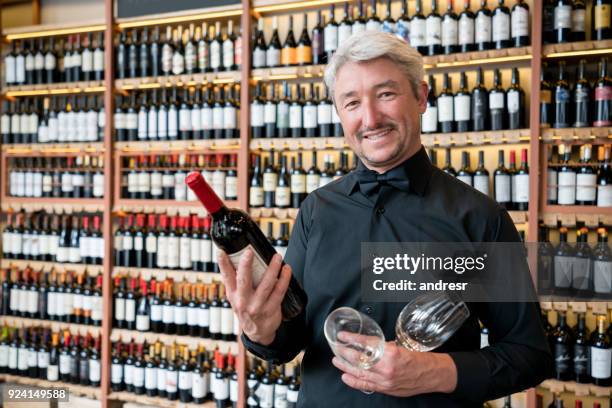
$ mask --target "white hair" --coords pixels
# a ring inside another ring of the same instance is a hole
[[[424,73],[421,54],[406,42],[393,34],[368,30],[351,35],[335,52],[325,69],[324,78],[330,97],[334,100],[334,88],[337,73],[344,64],[350,61],[355,62],[363,62],[381,58],[386,58],[394,62],[410,82],[415,98],[420,99],[420,87],[423,81]]]

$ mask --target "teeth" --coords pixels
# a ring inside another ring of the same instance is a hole
[[[389,133],[389,130],[383,130],[385,131],[378,132],[375,134],[367,136],[366,138],[371,140],[375,141]]]

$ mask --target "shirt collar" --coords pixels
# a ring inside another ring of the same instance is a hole
[[[433,170],[433,167],[423,145],[420,150],[395,168],[388,171],[395,171],[401,169],[404,177],[409,181],[411,191],[421,196],[425,194],[426,188]],[[359,190],[359,182],[355,172],[368,170],[363,163],[359,161],[356,169],[352,171],[347,177],[345,193],[351,195]]]

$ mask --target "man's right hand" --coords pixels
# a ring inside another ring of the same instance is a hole
[[[281,269],[282,257],[278,254],[274,255],[258,287],[254,290],[252,280],[252,264],[254,255],[251,249],[247,249],[241,257],[236,271],[227,254],[222,251],[218,252],[218,261],[223,281],[225,285],[227,297],[239,320],[241,329],[251,341],[267,346],[273,342],[277,331],[282,321],[281,304],[287,290],[291,276],[291,269],[289,265],[284,265]]]

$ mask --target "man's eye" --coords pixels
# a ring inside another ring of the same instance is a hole
[[[345,104],[345,108],[349,109],[358,105],[357,101],[351,101]]]
[[[383,98],[389,98],[394,96],[396,94],[392,92],[384,92],[379,95]]]

